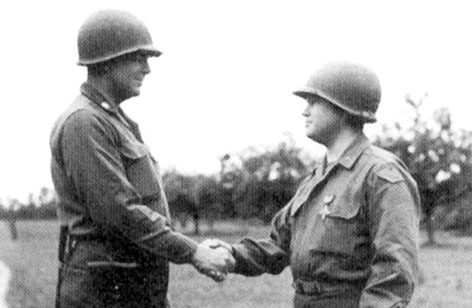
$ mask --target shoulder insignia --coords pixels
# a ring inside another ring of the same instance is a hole
[[[399,171],[395,168],[391,166],[388,166],[376,172],[377,175],[381,178],[391,183],[396,183],[404,180],[404,178]]]

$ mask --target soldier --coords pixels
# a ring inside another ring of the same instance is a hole
[[[155,48],[146,26],[132,14],[123,11],[103,10],[91,15],[80,28],[78,38],[79,64],[87,67],[87,80],[81,87],[80,94],[56,122],[52,130],[50,141],[52,156],[51,168],[53,180],[59,199],[58,213],[62,227],[59,256],[62,263],[58,284],[56,305],[63,307],[169,307],[167,297],[169,262],[180,264],[191,263],[200,271],[219,281],[224,278],[223,267],[229,262],[233,262],[231,255],[224,248],[216,252],[206,247],[199,246],[191,239],[171,229],[168,206],[157,164],[143,141],[137,124],[128,117],[120,107],[120,103],[139,94],[144,77],[151,72],[147,58],[160,56],[161,52]]]
[[[218,240],[208,240],[204,243],[210,247],[222,246],[231,251],[237,262],[230,271],[248,276],[259,275],[263,273],[279,274],[289,264],[293,274],[294,308],[310,307],[377,308],[405,307],[411,299],[418,271],[419,197],[416,184],[401,161],[392,154],[370,144],[363,132],[363,124],[376,121],[375,113],[381,98],[381,88],[377,76],[369,69],[359,64],[344,62],[333,62],[324,65],[315,72],[304,87],[293,93],[306,100],[307,106],[304,111],[306,134],[312,140],[327,147],[326,155],[316,165],[312,174],[303,181],[292,200],[274,216],[270,237],[264,240],[244,239],[240,244],[230,245]]]

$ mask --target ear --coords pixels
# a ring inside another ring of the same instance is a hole
[[[107,75],[108,74],[112,71],[113,61],[111,61],[109,62],[104,64],[102,68],[102,71],[103,75]]]

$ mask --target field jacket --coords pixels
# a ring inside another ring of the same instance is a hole
[[[418,271],[419,197],[416,184],[401,161],[392,154],[371,145],[366,137],[362,136],[353,142],[338,161],[324,170],[321,160],[316,166],[312,174],[303,181],[292,200],[274,216],[270,237],[263,240],[245,239],[239,244],[233,246],[237,262],[235,272],[250,276],[265,273],[279,274],[289,264],[293,274],[296,297],[342,297],[349,292],[359,290],[355,307],[367,308],[402,307],[410,301]]]
[[[50,138],[50,145],[52,154],[51,165],[52,178],[59,197],[58,214],[62,225],[68,225],[71,235],[85,235],[115,238],[131,243],[141,250],[152,254],[163,260],[178,263],[189,263],[196,248],[197,244],[189,238],[171,230],[169,211],[157,163],[151,155],[148,147],[144,144],[137,124],[127,117],[121,109],[107,101],[92,85],[86,83],[81,86],[81,93],[54,124]]]

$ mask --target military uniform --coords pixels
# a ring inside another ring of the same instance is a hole
[[[70,235],[68,255],[59,281],[62,307],[164,307],[168,306],[166,297],[168,282],[169,261],[176,263],[190,263],[197,246],[193,240],[171,230],[169,212],[157,164],[142,139],[137,125],[119,107],[107,101],[103,95],[90,84],[86,83],[81,86],[81,94],[55,123],[51,134],[50,143],[52,154],[51,170],[54,184],[60,200],[58,211],[61,224],[68,226]]]
[[[250,276],[266,273],[278,274],[287,266],[291,266],[294,281],[293,286],[295,290],[294,308],[315,307],[377,308],[404,307],[411,299],[418,271],[418,258],[419,198],[416,184],[401,161],[393,155],[370,144],[367,138],[363,135],[350,145],[338,161],[328,166],[322,161],[317,164],[312,175],[305,179],[291,201],[274,216],[270,238],[263,240],[244,239],[240,244],[233,245],[233,253],[237,261],[234,272]]]

